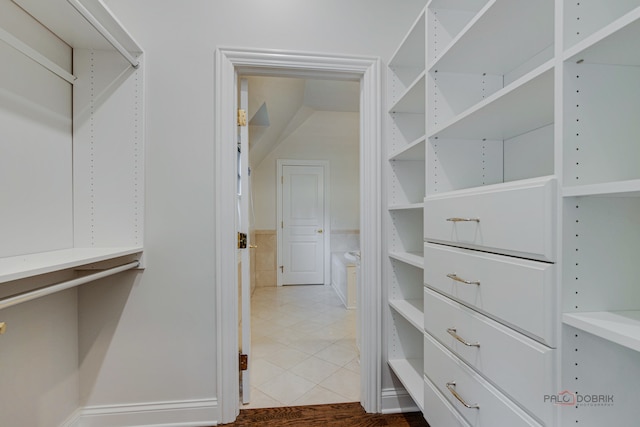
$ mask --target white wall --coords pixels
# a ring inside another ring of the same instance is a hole
[[[280,0],[276,1],[252,0],[217,1],[205,0],[107,0],[107,4],[145,51],[146,86],[146,190],[145,255],[147,268],[138,281],[130,287],[120,279],[112,279],[112,285],[122,287],[119,292],[122,314],[109,314],[111,340],[101,354],[101,363],[82,373],[95,379],[85,395],[87,405],[119,405],[154,402],[193,403],[216,398],[216,336],[214,249],[214,127],[214,49],[219,46],[313,51],[340,54],[378,56],[386,62],[426,2],[422,0],[307,0]],[[84,331],[81,339],[88,340],[90,331]]]
[[[252,172],[252,179],[256,229],[271,230],[276,229],[276,207],[277,159],[312,160],[328,160],[330,164],[330,188],[331,228],[339,230],[359,230],[359,113],[353,113],[321,111],[315,111],[299,128],[277,146]]]

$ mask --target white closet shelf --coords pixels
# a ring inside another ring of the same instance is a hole
[[[593,63],[623,65],[633,65],[640,66],[640,51],[637,47],[640,36],[640,6],[575,45],[564,52],[564,59],[570,61],[575,61],[582,60],[588,63]]]
[[[412,203],[408,204],[404,204],[392,205],[387,208],[392,211],[401,210],[412,210],[423,209],[424,207],[424,203]]]
[[[425,51],[424,47],[425,33],[425,22],[426,8],[419,16],[399,46],[389,63],[389,68],[419,68],[424,70],[425,66]]]
[[[425,72],[422,72],[391,107],[389,111],[391,113],[424,113],[425,111],[426,77]]]
[[[389,257],[413,266],[420,268],[424,268],[424,257],[423,253],[419,252],[389,252]]]
[[[12,0],[23,9],[73,48],[87,48],[113,50],[111,44],[93,27],[78,12],[68,0]],[[90,12],[110,34],[116,38],[128,52],[141,52],[142,50],[104,5],[102,0],[80,0],[80,4]]]
[[[517,136],[553,123],[554,117],[554,61],[550,60],[504,88],[440,126],[436,127],[427,137],[431,138],[450,138],[502,140]]]
[[[592,334],[601,338],[631,349],[640,352],[640,311],[615,311],[611,312],[597,312],[575,313],[567,313],[563,314],[563,322],[568,325]]]
[[[74,248],[31,254],[2,258],[0,258],[0,283],[22,279],[42,274],[50,273],[80,266],[96,262],[104,261],[124,256],[140,253],[143,251],[143,247],[122,247],[118,248]]]
[[[554,2],[550,0],[532,2],[528,0],[490,0],[460,32],[429,69],[434,70],[471,73],[483,73],[503,75],[515,69],[553,44],[554,40],[553,32],[546,29],[553,28]]]
[[[616,182],[564,187],[562,192],[564,197],[591,196],[599,196],[603,197],[610,196],[640,197],[640,179],[633,180],[621,181]]]
[[[405,388],[421,411],[424,411],[424,398],[423,363],[423,359],[393,359],[388,362],[392,370],[401,381]]]
[[[398,300],[389,300],[389,305],[397,312],[401,315],[414,327],[422,333],[424,329],[424,304],[422,299]]]
[[[389,156],[389,160],[425,160],[425,144],[426,136],[424,135],[402,148],[397,150]]]

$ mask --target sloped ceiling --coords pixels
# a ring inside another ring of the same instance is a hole
[[[249,131],[250,163],[254,168],[289,135],[301,125],[316,111],[359,112],[359,82],[327,80],[312,80],[278,77],[248,77],[249,89]]]

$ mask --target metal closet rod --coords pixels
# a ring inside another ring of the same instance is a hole
[[[139,267],[139,261],[135,261],[124,265],[112,268],[75,279],[70,280],[41,288],[21,294],[0,300],[0,310],[58,292],[109,276],[128,270]]]
[[[67,2],[79,12],[87,22],[103,36],[136,70],[139,66],[139,61],[128,52],[124,47],[89,11],[85,6],[81,4],[79,0],[67,0]]]
[[[0,27],[0,39],[29,58],[33,60],[68,82],[73,84],[77,78],[59,66],[52,61],[11,34]]]

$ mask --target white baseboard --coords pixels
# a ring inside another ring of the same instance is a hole
[[[420,410],[406,390],[402,389],[387,388],[382,390],[381,409],[381,413],[386,414],[409,412],[420,412]]]
[[[219,417],[219,409],[217,399],[198,400],[171,402],[163,402],[136,404],[95,406],[85,407],[81,409],[78,423],[62,427],[111,427],[115,426],[130,427],[200,427],[217,425]]]

